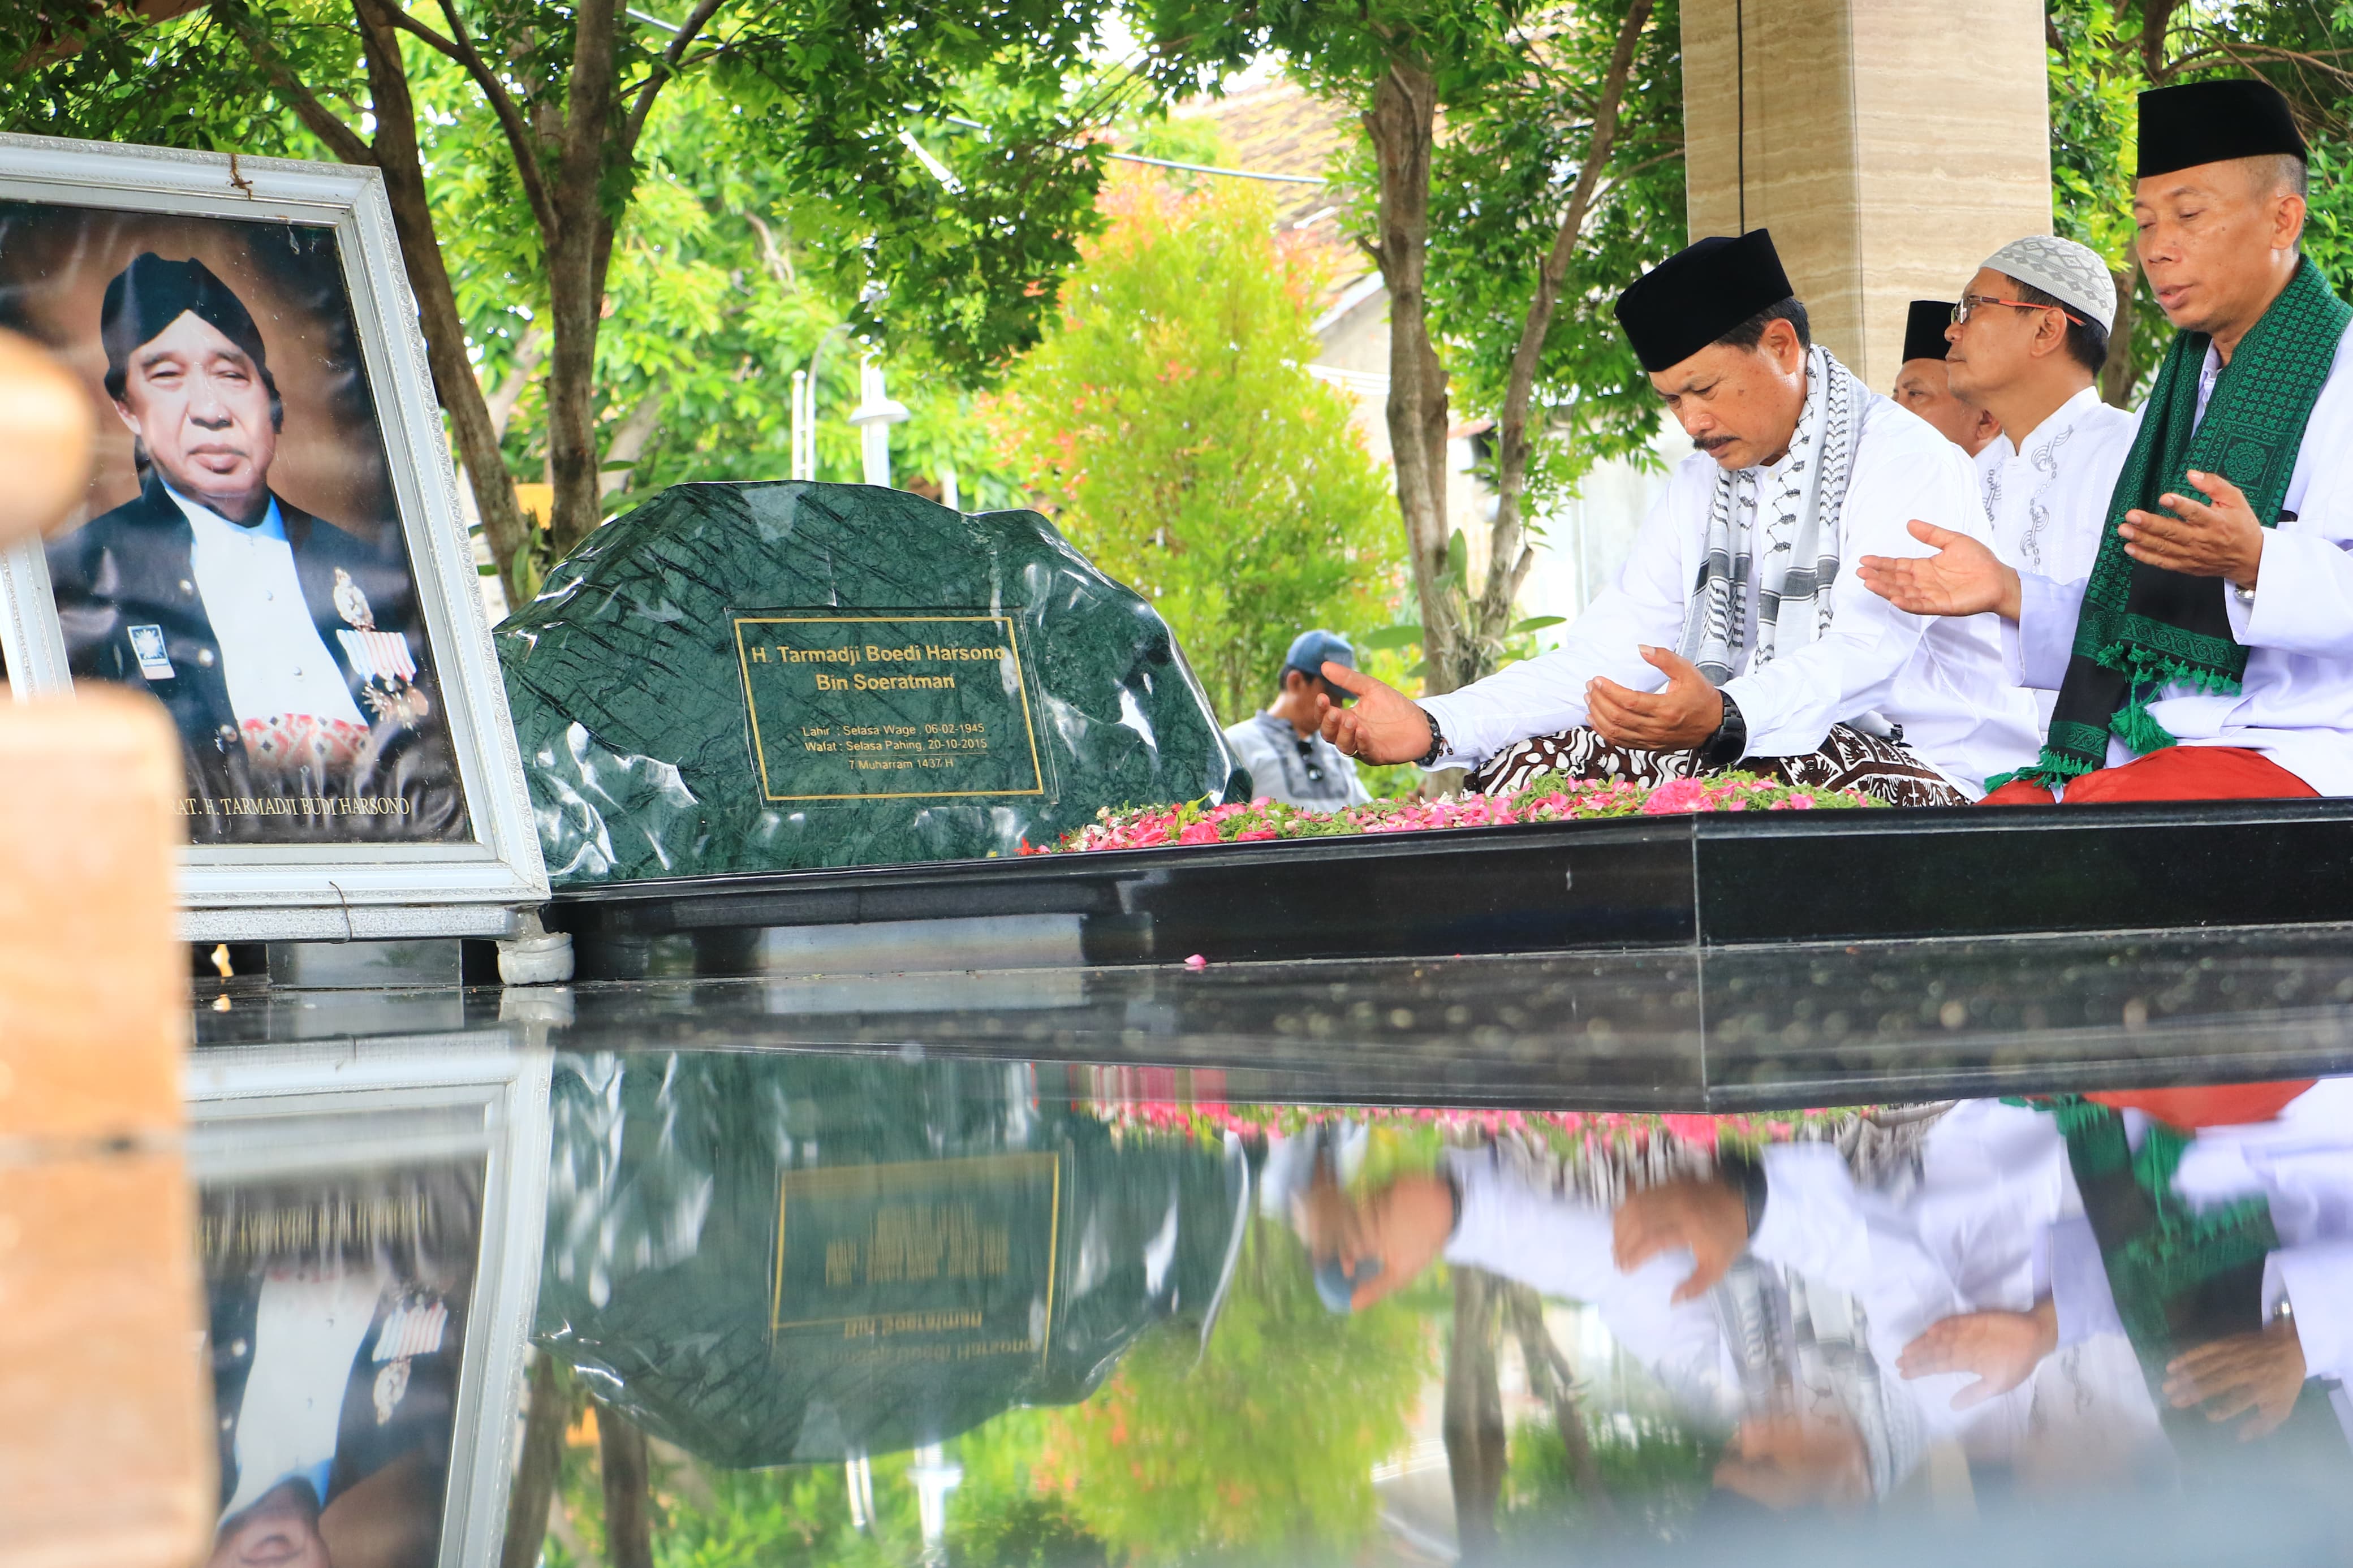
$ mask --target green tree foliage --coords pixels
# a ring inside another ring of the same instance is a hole
[[[1213,0],[1136,0],[1140,29],[1159,42],[1155,69],[1212,82],[1217,71],[1275,52],[1314,90],[1362,111],[1366,143],[1354,163],[1360,238],[1388,284],[1391,320],[1389,429],[1428,690],[1448,692],[1491,671],[1521,626],[1515,600],[1535,559],[1525,518],[1530,495],[1561,491],[1599,457],[1641,449],[1658,418],[1608,310],[1626,278],[1683,245],[1679,24],[1671,0],[1297,0],[1281,6],[1230,6]],[[1448,517],[1446,450],[1456,395],[1495,425],[1487,564],[1473,579],[1462,531],[1475,521]]]
[[[2340,294],[2353,291],[2353,195],[2341,177],[2353,156],[2353,6],[2341,0],[2232,0],[2213,5],[2174,0],[2051,0],[2047,19],[2054,231],[2088,246],[2106,258],[2130,307],[2116,324],[2101,389],[2109,402],[2128,406],[2171,341],[2173,331],[2144,283],[2133,247],[2131,201],[2137,160],[2137,92],[2152,87],[2216,77],[2263,76],[2288,95],[2311,147],[2313,178],[2306,247]]]
[[[825,207],[849,240],[829,252],[828,284],[868,336],[923,345],[962,382],[980,381],[1033,340],[1095,209],[1101,151],[1077,133],[1149,91],[1138,78],[1092,79],[1101,0],[942,0],[914,26],[887,0],[824,0],[782,7],[744,0],[681,0],[672,16],[612,0],[224,0],[160,22],[137,0],[59,7],[0,7],[0,50],[25,65],[0,84],[0,126],[243,152],[315,152],[383,171],[432,356],[435,381],[512,594],[525,540],[501,457],[501,434],[475,371],[435,221],[445,179],[466,185],[480,224],[461,239],[495,262],[520,299],[539,298],[546,473],[555,487],[553,548],[565,551],[601,519],[605,436],[628,429],[598,395],[609,268],[645,165],[648,132],[674,83],[706,79],[732,106],[731,143],[794,202]],[[453,159],[426,156],[424,143],[447,135]]]
[[[1433,160],[1430,292],[1435,332],[1447,344],[1453,387],[1466,412],[1493,419],[1506,405],[1525,316],[1562,210],[1564,186],[1574,182],[1591,134],[1591,87],[1606,74],[1625,16],[1623,5],[1560,7],[1525,70],[1503,76],[1493,91],[1449,115]],[[1567,259],[1558,308],[1535,363],[1528,496],[1535,507],[1564,497],[1599,461],[1641,456],[1660,426],[1661,405],[1611,310],[1627,282],[1684,245],[1686,226],[1679,12],[1674,0],[1655,9],[1632,57],[1608,176]]]
[[[678,85],[646,136],[634,200],[617,232],[596,366],[603,506],[616,512],[674,483],[789,478],[792,376],[814,367],[819,383],[817,478],[856,481],[862,473],[857,434],[844,421],[859,397],[860,343],[844,302],[832,292],[831,258],[859,247],[832,208],[792,198],[774,176],[736,107],[714,84],[700,79]],[[463,149],[471,125],[456,114],[428,146],[470,171],[442,182],[436,204],[463,317],[512,474],[536,479],[547,470],[544,296],[501,218],[502,198]],[[886,360],[893,393],[914,416],[893,432],[894,482],[937,495],[952,473],[968,510],[1019,502],[968,394],[916,340]],[[527,595],[547,563],[543,546],[518,576]]]
[[[1286,1229],[1253,1222],[1232,1289],[1205,1351],[1184,1324],[1173,1324],[1136,1343],[1112,1381],[1083,1405],[1060,1412],[1036,1472],[1049,1487],[1067,1488],[1073,1510],[1093,1534],[1137,1563],[1177,1562],[1207,1552],[1291,1552],[1318,1558],[1345,1553],[1377,1530],[1371,1467],[1403,1445],[1409,1413],[1430,1372],[1431,1350],[1421,1321],[1394,1300],[1347,1318],[1332,1315],[1314,1296],[1304,1250]]]
[[[1712,1475],[1724,1444],[1691,1430],[1667,1413],[1639,1416],[1630,1436],[1610,1424],[1591,1427],[1588,1437],[1604,1489],[1612,1501],[1613,1526],[1647,1538],[1672,1537],[1683,1531],[1712,1489]],[[1524,1422],[1511,1434],[1510,1464],[1503,1496],[1505,1540],[1528,1544],[1558,1540],[1565,1528],[1589,1532],[1602,1526],[1593,1501],[1579,1493],[1562,1436],[1550,1421]]]
[[[1142,592],[1167,619],[1220,714],[1229,721],[1247,715],[1268,692],[1291,638],[1306,626],[1361,627],[1381,618],[1397,588],[1388,565],[1385,483],[1349,420],[1349,400],[1308,374],[1319,275],[1310,253],[1271,231],[1271,205],[1256,187],[1223,180],[1187,195],[1151,177],[1116,179],[1104,203],[1113,222],[1065,288],[1059,324],[1009,376],[993,411],[1006,453],[1069,537],[1107,572]]]

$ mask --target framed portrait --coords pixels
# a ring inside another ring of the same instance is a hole
[[[197,1232],[220,1481],[211,1563],[332,1562],[339,1568],[490,1568],[498,1562],[546,1206],[549,1058],[543,1050],[485,1050],[478,1034],[438,1050],[431,1040],[201,1051],[189,1068],[189,1162],[199,1202]]]
[[[147,691],[174,719],[185,763],[183,931],[192,941],[507,934],[517,909],[546,899],[546,879],[419,328],[380,176],[373,169],[0,135],[0,325],[44,344],[87,386],[102,434],[85,500],[54,534],[0,555],[0,658],[20,699],[105,681]]]

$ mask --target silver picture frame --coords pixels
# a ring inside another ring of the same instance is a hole
[[[425,344],[380,173],[368,168],[9,134],[0,136],[0,198],[162,216],[332,227],[357,330],[361,359],[384,438],[392,489],[473,838],[447,844],[192,845],[182,851],[180,935],[194,942],[516,935],[522,911],[545,902],[549,893],[522,768],[430,375]],[[71,692],[67,653],[40,541],[0,552],[0,645],[15,697],[24,701]]]
[[[503,1025],[498,1031],[199,1050],[184,1069],[189,1173],[199,1186],[247,1182],[284,1183],[410,1163],[479,1159],[482,1162],[480,1226],[442,1503],[437,1568],[491,1568],[500,1561],[511,1482],[517,1456],[529,1340],[543,1250],[549,1164],[551,1050],[528,1043],[528,1027]]]

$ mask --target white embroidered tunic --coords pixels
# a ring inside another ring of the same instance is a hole
[[[2086,387],[2050,415],[2017,445],[2006,432],[1990,442],[1975,458],[1996,554],[2020,572],[2062,582],[2087,582],[2097,549],[2105,512],[2137,425],[2136,415],[2101,402],[2096,387]],[[2036,692],[2040,726],[2046,731],[2056,694],[2055,689]],[[2016,670],[2017,629],[2004,624],[2006,664]]]
[[[1753,669],[1745,656],[1725,689],[1742,710],[1751,757],[1807,753],[1821,745],[1832,725],[1874,713],[1901,727],[1911,750],[1968,792],[1979,795],[1986,776],[2027,765],[2040,747],[2031,702],[2004,677],[1996,616],[1942,618],[1906,615],[1866,589],[1854,569],[1862,555],[1917,556],[1930,552],[1905,528],[1914,518],[1982,540],[1989,532],[1970,459],[1931,426],[1886,397],[1867,395],[1840,527],[1839,574],[1830,589],[1834,618],[1826,635]],[[1680,647],[1693,584],[1698,578],[1718,465],[1696,451],[1678,465],[1616,583],[1588,604],[1553,652],[1510,667],[1460,691],[1422,700],[1453,747],[1439,766],[1473,765],[1518,741],[1587,724],[1584,686],[1597,675],[1645,692],[1662,689],[1665,679],[1640,657],[1638,646]],[[1772,494],[1780,475],[1769,468],[1748,492]]]
[[[2282,506],[2294,516],[2267,531],[2254,603],[2245,604],[2224,579],[2211,579],[2211,591],[2222,596],[2233,635],[2251,650],[2240,692],[2217,694],[2175,689],[2149,705],[2150,715],[2183,744],[2247,748],[2262,752],[2327,796],[2353,795],[2353,329],[2348,329],[2310,418]],[[2021,614],[2009,654],[2010,673],[2021,685],[2055,691],[2063,679],[2089,567],[2070,580],[2021,573]],[[2200,415],[2221,363],[2211,348],[2200,390]],[[2135,752],[2112,735],[2106,762],[2111,767],[2131,760]]]

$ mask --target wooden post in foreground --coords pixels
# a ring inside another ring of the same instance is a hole
[[[100,691],[73,700],[0,704],[0,1561],[17,1568],[104,1563],[114,1568],[185,1568],[205,1559],[218,1499],[191,1194],[181,1153],[181,1069],[188,1026],[186,950],[174,940],[174,867],[181,784],[178,740],[162,709],[141,694]],[[26,342],[0,333],[0,549],[17,542],[61,515],[86,479],[91,416],[84,391]]]

